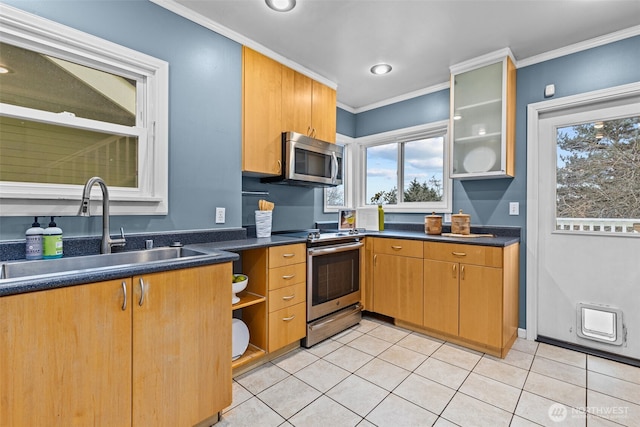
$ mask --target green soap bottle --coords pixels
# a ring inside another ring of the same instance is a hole
[[[378,207],[378,221],[379,231],[383,231],[384,229],[384,211],[382,207],[382,204],[379,204]]]
[[[54,217],[52,215],[51,220],[48,226],[44,231],[43,242],[43,259],[50,259],[61,258],[63,255],[63,249],[62,230],[57,225],[54,221]]]

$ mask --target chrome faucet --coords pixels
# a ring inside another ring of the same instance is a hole
[[[110,254],[112,246],[124,246],[126,241],[123,228],[121,228],[121,239],[111,239],[109,232],[109,195],[107,186],[103,179],[99,177],[91,177],[86,183],[83,190],[81,208],[80,206],[79,216],[90,217],[90,195],[92,187],[96,184],[99,184],[102,192],[103,211],[102,212],[103,219],[102,226],[101,254]]]

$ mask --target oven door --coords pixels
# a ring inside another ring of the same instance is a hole
[[[308,248],[307,269],[307,321],[311,321],[349,306],[360,302],[360,267],[361,251],[364,245],[360,242],[314,248]]]

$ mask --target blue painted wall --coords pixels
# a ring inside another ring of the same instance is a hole
[[[164,60],[169,63],[169,211],[167,216],[114,216],[111,222],[112,232],[122,226],[130,233],[139,232],[204,229],[241,226],[241,45],[204,28],[148,1],[32,1],[6,0],[6,4]],[[101,231],[101,218],[62,217],[56,220],[67,236],[99,235]],[[0,217],[0,240],[24,238],[24,232],[30,225],[32,218],[14,217]],[[216,206],[226,207],[226,225],[216,225],[214,219]]]
[[[262,184],[257,179],[241,177],[241,50],[240,45],[149,2],[132,0],[110,1],[38,1],[2,0],[7,4],[165,60],[170,63],[169,214],[164,216],[113,217],[113,231],[123,225],[128,232],[142,232],[237,227],[254,223],[252,216],[260,197],[241,196],[241,189],[269,191],[268,198],[276,203],[273,229],[280,230],[310,227],[314,221],[336,216],[322,214],[322,190]],[[633,37],[607,45],[518,69],[517,78],[516,177],[511,179],[454,182],[452,208],[470,213],[474,224],[520,226],[523,230],[521,253],[520,327],[525,327],[526,159],[526,109],[528,104],[544,100],[543,93],[546,84],[556,84],[555,98],[640,81],[640,37]],[[444,90],[354,115],[339,108],[337,112],[337,130],[343,135],[358,137],[447,119],[449,112],[449,90]],[[100,234],[100,218],[63,217],[57,221],[67,236]],[[30,218],[0,217],[0,240],[20,239],[31,222]],[[423,222],[423,214],[389,214],[387,220],[395,222]],[[221,226],[214,224],[215,206],[227,207],[227,223]],[[519,201],[521,216],[508,216],[509,201]]]
[[[471,215],[472,224],[483,225],[518,226],[523,230],[520,253],[520,282],[519,327],[526,328],[526,196],[527,105],[544,100],[544,89],[547,84],[555,84],[556,90],[555,98],[588,92],[640,81],[640,36],[637,36],[526,67],[517,70],[516,151],[516,174],[515,178],[469,181],[455,181],[453,188],[453,211],[463,210]],[[364,136],[447,119],[449,115],[449,90],[444,90],[355,115],[356,137]],[[424,214],[387,214],[386,219],[391,222],[423,222]],[[508,216],[508,202],[520,202],[520,216]],[[328,219],[332,215],[323,215]]]

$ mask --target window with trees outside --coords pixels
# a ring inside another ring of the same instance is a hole
[[[54,213],[59,214],[77,214],[83,184],[92,176],[101,176],[109,186],[114,214],[163,214],[167,212],[167,177],[168,63],[58,24],[3,5],[0,33],[0,195],[3,215],[24,215]]]
[[[586,232],[623,233],[640,233],[640,116],[630,116],[616,119],[588,122],[563,127],[556,129],[556,230]]]
[[[434,124],[401,130],[362,139],[359,143],[361,150],[361,167],[359,173],[363,178],[360,188],[359,206],[383,204],[386,210],[393,212],[450,212],[451,182],[448,178],[448,153],[447,122],[439,122]]]

